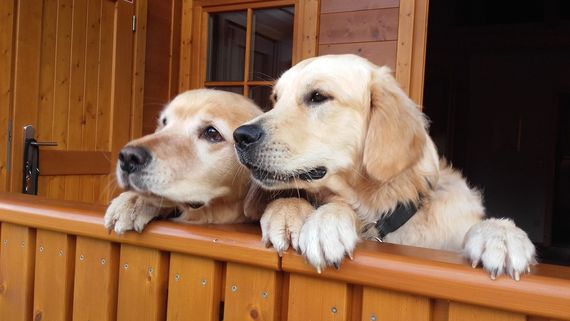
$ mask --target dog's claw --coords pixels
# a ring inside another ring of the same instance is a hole
[[[336,270],[340,270],[341,264],[338,262],[334,262],[333,265],[336,269]]]
[[[496,280],[497,274],[498,273],[497,270],[493,270],[490,275],[490,277],[492,280]]]
[[[317,266],[317,273],[320,274],[322,273],[320,265],[318,268]]]
[[[514,278],[516,281],[520,281],[520,272],[516,271],[514,273]]]
[[[477,261],[473,261],[471,266],[473,267],[471,268],[476,268],[478,266],[479,262]]]
[[[529,267],[528,265],[526,270],[528,274],[529,272],[530,274],[531,270],[530,265]]]
[[[347,256],[348,256],[350,260],[354,260],[353,254],[351,252],[347,252]]]

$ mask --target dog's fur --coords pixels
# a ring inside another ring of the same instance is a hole
[[[247,174],[237,160],[234,150],[232,132],[241,124],[261,114],[261,110],[250,100],[240,95],[217,90],[199,89],[180,94],[167,105],[160,115],[158,127],[154,133],[130,142],[126,147],[143,147],[151,154],[151,160],[143,169],[130,174],[117,165],[116,175],[119,185],[127,190],[114,199],[108,208],[105,217],[105,226],[119,234],[132,229],[140,232],[149,221],[160,215],[167,215],[177,208],[179,216],[175,220],[196,224],[211,223],[235,223],[258,219],[263,209]],[[214,127],[221,136],[222,140],[218,142],[209,141],[203,134],[208,127]]]
[[[301,62],[283,74],[274,87],[275,109],[247,123],[261,128],[263,133],[258,141],[237,148],[240,161],[250,168],[255,179],[267,189],[299,188],[314,193],[318,206],[310,206],[302,199],[282,200],[269,206],[261,220],[264,241],[272,243],[278,251],[285,251],[290,245],[300,250],[318,270],[327,265],[338,265],[346,253],[350,256],[359,238],[373,239],[377,234],[374,224],[383,215],[389,215],[399,203],[417,204],[419,211],[408,222],[384,238],[388,242],[439,249],[462,250],[475,267],[480,261],[493,277],[505,272],[517,280],[535,261],[535,250],[527,235],[507,219],[485,219],[480,192],[469,187],[464,178],[439,158],[434,144],[428,135],[426,117],[398,85],[388,67],[379,67],[362,58],[352,55],[331,55],[308,59]],[[302,179],[299,173],[306,173],[326,167],[326,175],[319,179]]]

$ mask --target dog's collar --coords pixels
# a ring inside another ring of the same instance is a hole
[[[421,194],[417,203],[409,202],[411,203],[403,203],[399,202],[396,207],[392,212],[384,213],[381,217],[375,224],[375,226],[378,232],[378,236],[376,238],[379,242],[383,242],[384,237],[389,234],[397,230],[412,218],[418,211],[421,207],[423,202],[423,197]]]

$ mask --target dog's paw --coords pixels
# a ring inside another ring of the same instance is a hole
[[[267,245],[272,244],[273,246],[280,255],[289,248],[290,244],[295,250],[299,250],[299,234],[306,217],[314,211],[314,207],[309,202],[304,199],[298,198],[281,198],[273,201],[267,206],[260,220],[262,235],[262,241]]]
[[[108,208],[104,217],[104,224],[108,231],[114,231],[118,234],[122,234],[127,231],[134,230],[140,233],[151,220],[158,215],[158,209],[145,202],[144,198],[138,194],[133,192],[124,192],[112,201]]]
[[[470,228],[465,237],[464,248],[464,254],[470,261],[475,268],[480,262],[485,270],[489,272],[492,279],[504,273],[509,275],[516,280],[520,280],[520,275],[530,271],[530,265],[536,264],[535,253],[535,248],[525,232],[516,226],[513,221],[506,219],[499,219],[491,218],[480,222]]]
[[[320,207],[309,216],[302,227],[299,237],[299,246],[302,253],[311,265],[315,267],[319,273],[327,266],[333,265],[338,269],[344,256],[347,255],[352,258],[353,251],[359,239],[356,228],[356,214],[353,209],[346,204],[340,203],[329,203]]]

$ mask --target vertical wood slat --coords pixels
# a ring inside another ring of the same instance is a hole
[[[131,118],[130,139],[134,139],[142,136],[143,130],[143,110],[145,82],[145,67],[147,36],[147,20],[148,0],[139,0],[135,2],[136,18],[136,31],[134,41],[134,53],[133,88],[132,92],[133,110],[131,114]]]
[[[39,89],[40,60],[41,32],[43,9],[41,3],[37,1],[18,1],[16,12],[17,16],[14,53],[15,57],[14,64],[13,106],[26,106],[26,108],[14,108],[13,121],[13,142],[19,142],[23,141],[23,131],[20,129],[27,124],[36,124],[37,120],[37,100]],[[23,148],[22,144],[14,144],[12,148],[11,161],[11,168],[10,191],[16,192],[20,192],[22,187],[22,174],[23,170],[22,165],[21,158],[23,154]]]
[[[72,314],[72,303],[74,275],[75,241],[73,237],[66,234],[42,230],[38,230],[36,235],[35,273],[34,286],[34,320],[53,320],[70,321]]]
[[[386,321],[412,320],[417,321],[431,321],[431,313],[430,298],[392,291],[367,287],[363,287],[362,321],[367,321],[373,319]]]
[[[178,91],[182,92],[190,89],[191,62],[192,52],[192,36],[193,32],[192,28],[193,24],[193,0],[182,0],[182,15],[181,19],[182,23],[181,29],[180,50],[179,80]]]
[[[319,0],[307,0],[305,1],[300,1],[296,8],[301,9],[295,12],[295,21],[297,28],[296,34],[294,39],[296,39],[295,43],[296,49],[293,55],[293,65],[300,61],[317,55],[318,36],[319,24]],[[304,6],[301,8],[298,6]]]
[[[119,274],[119,283],[117,320],[126,321],[163,321],[166,317],[166,309],[168,266],[168,255],[157,250],[144,248],[123,244],[121,246]]]
[[[187,320],[191,315],[193,320],[210,321],[215,321],[219,320],[219,309],[221,298],[221,264],[213,260],[180,254],[172,253],[170,259],[170,270],[169,275],[167,321],[182,321]]]
[[[11,115],[12,101],[12,78],[13,56],[13,40],[15,19],[14,18],[16,1],[0,1],[0,30],[3,30],[0,34],[0,126],[6,128]],[[6,148],[0,148],[0,192],[7,191],[8,185],[7,152]],[[4,145],[8,138],[8,130],[0,130],[0,140]]]
[[[351,295],[348,285],[343,283],[329,280],[314,278],[297,274],[291,274],[289,284],[288,313],[288,320],[311,320],[315,321],[324,320],[347,320],[350,315],[350,311],[349,303]]]
[[[77,237],[76,244],[74,289],[73,298],[73,321],[112,321],[116,320],[119,258],[118,246],[106,241],[99,240],[83,237]]]
[[[488,321],[526,321],[526,315],[489,308],[454,302],[451,302],[449,306],[449,321],[479,321],[483,320]]]
[[[1,248],[0,253],[0,320],[21,321],[27,321],[32,320],[33,300],[33,296],[35,240],[35,230],[22,226],[5,223],[2,223],[0,235],[2,240],[0,244]]]
[[[228,263],[226,266],[224,318],[225,321],[262,320],[279,320],[280,306],[279,307],[281,281],[279,272],[235,263]]]

